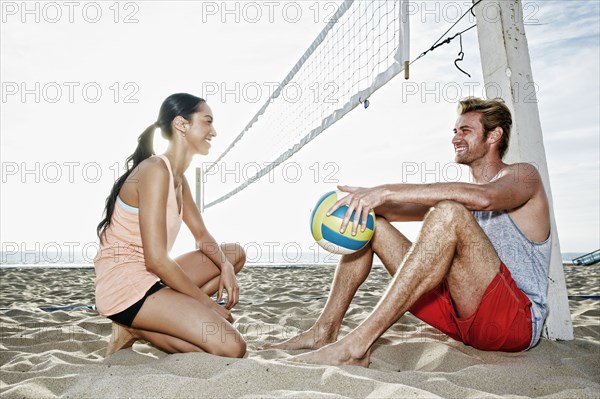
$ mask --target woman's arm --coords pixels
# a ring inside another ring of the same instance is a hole
[[[228,301],[225,307],[230,310],[239,300],[239,287],[236,280],[234,268],[227,258],[214,238],[207,229],[195,202],[194,202],[188,182],[184,175],[182,184],[183,210],[183,219],[190,230],[196,241],[198,247],[221,271],[221,275],[218,292],[218,300],[221,300],[223,289],[227,290],[227,297]]]
[[[227,319],[231,319],[230,312],[215,304],[200,288],[196,286],[175,261],[169,257],[167,249],[167,236],[166,217],[167,201],[170,177],[169,172],[163,162],[156,162],[152,160],[147,160],[148,165],[141,169],[137,176],[137,187],[139,210],[139,222],[146,267],[171,288],[196,299],[203,304],[211,308]]]

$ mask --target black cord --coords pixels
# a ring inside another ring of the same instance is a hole
[[[429,49],[421,53],[417,58],[412,61],[409,65],[411,65],[431,51],[432,51],[441,46],[450,43],[457,36],[459,36],[468,31],[476,26],[475,24],[451,37],[446,38],[443,42],[439,43],[441,39],[445,36],[470,12],[474,15],[473,11],[474,7],[478,5],[483,0],[479,0],[471,6],[445,33],[440,36]],[[457,66],[458,70],[460,68]],[[464,73],[466,72],[460,70]]]
[[[472,76],[458,66],[457,62],[461,61],[461,63],[464,59],[464,55],[462,43],[462,33],[459,37],[460,41],[460,51],[458,54],[458,58],[455,59],[454,63],[455,67],[470,78]]]

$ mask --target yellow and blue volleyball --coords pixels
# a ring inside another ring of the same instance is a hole
[[[352,221],[354,217],[354,212],[352,215],[344,233],[340,232],[342,222],[348,208],[346,205],[340,207],[329,216],[326,215],[327,211],[336,203],[341,196],[339,192],[333,191],[322,196],[317,202],[311,214],[310,224],[312,235],[317,244],[329,252],[337,254],[351,254],[363,248],[370,240],[374,234],[375,224],[375,215],[372,210],[368,216],[365,230],[361,232],[361,226],[358,226],[356,235],[352,236]]]

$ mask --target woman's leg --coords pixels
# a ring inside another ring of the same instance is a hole
[[[201,347],[172,335],[150,330],[144,330],[135,322],[131,328],[112,322],[112,334],[106,354],[107,356],[121,349],[128,348],[137,340],[142,339],[152,343],[159,348],[169,353],[203,351]],[[208,295],[213,295],[218,290],[220,271],[204,252],[197,250],[182,255],[176,258],[177,262],[194,283]],[[234,268],[236,275],[243,268],[246,259],[244,250],[239,244],[233,243],[221,244],[221,249]],[[152,295],[144,302],[143,309]],[[134,321],[139,320],[137,315]]]
[[[204,251],[200,250],[193,251],[182,255],[176,258],[176,261],[195,284],[203,290],[207,295],[212,296],[218,289],[220,270],[210,259],[206,253],[210,253],[211,248],[204,248]],[[233,266],[236,274],[243,268],[246,258],[244,249],[238,243],[227,243],[219,245],[222,251]]]
[[[194,345],[175,337],[160,333],[136,329],[122,325],[113,321],[112,324],[112,332],[111,339],[107,348],[105,357],[121,349],[125,349],[131,347],[136,341],[141,339],[153,343],[153,345],[168,353],[177,353],[202,352],[203,350]]]
[[[204,351],[216,355],[230,357],[242,357],[246,350],[246,344],[240,333],[228,322],[214,311],[193,298],[169,288],[164,288],[148,297],[133,321],[131,332],[134,337],[144,339],[163,350],[170,352]]]

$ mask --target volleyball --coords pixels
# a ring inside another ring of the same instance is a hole
[[[365,230],[361,232],[361,226],[358,226],[356,235],[352,236],[352,221],[355,213],[353,213],[344,233],[339,232],[343,219],[348,208],[346,205],[342,206],[329,216],[326,215],[327,211],[344,195],[341,192],[333,191],[322,196],[317,202],[312,212],[310,220],[310,224],[312,235],[317,244],[329,252],[336,254],[350,254],[356,252],[364,247],[370,240],[374,234],[375,226],[375,215],[373,211],[369,213]]]

